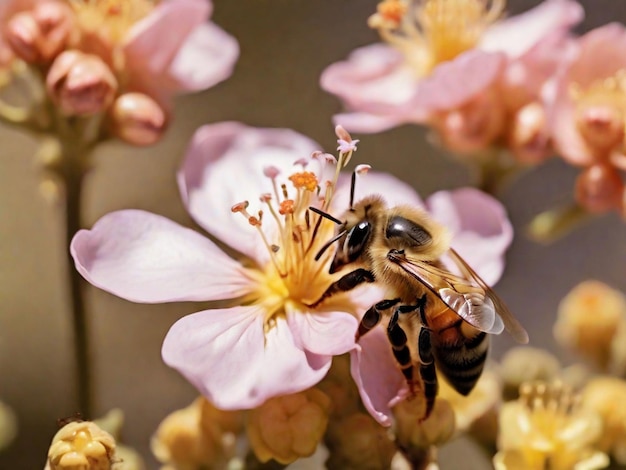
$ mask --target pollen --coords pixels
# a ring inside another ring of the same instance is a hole
[[[408,0],[385,0],[378,5],[378,12],[370,18],[369,25],[378,30],[383,39],[404,53],[408,64],[414,67],[419,76],[425,76],[439,63],[453,59],[462,53],[477,46],[486,28],[499,19],[505,7],[505,0]]]
[[[392,23],[398,25],[400,24],[407,11],[407,5],[400,0],[385,0],[378,4],[377,9],[378,13],[383,19]]]
[[[296,189],[305,189],[311,192],[315,191],[318,186],[318,182],[317,178],[315,174],[311,172],[304,171],[302,172],[296,173],[289,176],[289,179],[293,184]]]
[[[280,203],[279,210],[279,214],[284,215],[289,214],[293,214],[294,212],[295,201],[291,199],[286,199]]]
[[[70,4],[76,13],[79,26],[84,30],[91,33],[96,33],[108,42],[114,44],[121,42],[132,25],[148,15],[159,0],[69,0]]]

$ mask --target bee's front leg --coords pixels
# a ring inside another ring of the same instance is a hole
[[[379,323],[382,316],[382,312],[396,305],[400,300],[398,297],[397,299],[383,300],[370,307],[361,319],[355,338],[356,342],[362,336],[372,329]]]
[[[349,291],[361,284],[365,282],[371,283],[375,281],[373,274],[369,271],[363,268],[359,268],[345,275],[330,285],[318,300],[313,303],[308,305],[309,307],[314,308],[318,306],[322,302],[329,297],[338,293]]]

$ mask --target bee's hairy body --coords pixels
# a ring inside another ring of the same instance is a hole
[[[407,381],[411,394],[423,393],[426,401],[424,419],[431,413],[438,392],[436,368],[459,393],[466,395],[472,390],[481,374],[488,354],[488,335],[466,322],[425,285],[411,276],[397,263],[390,260],[389,253],[395,253],[419,263],[424,263],[442,269],[440,258],[450,249],[450,237],[445,229],[430,218],[426,212],[411,206],[397,206],[389,209],[381,197],[371,196],[360,201],[344,214],[341,228],[346,233],[338,239],[339,246],[330,268],[331,274],[347,266],[357,268],[330,287],[316,304],[337,292],[349,290],[362,282],[377,282],[386,289],[386,299],[372,306],[366,313],[360,323],[357,338],[365,334],[378,323],[383,316],[389,317],[387,332],[394,356]]]

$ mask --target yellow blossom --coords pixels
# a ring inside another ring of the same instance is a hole
[[[517,398],[520,386],[525,382],[540,381],[549,381],[555,379],[561,368],[559,361],[555,356],[546,350],[527,346],[518,346],[510,349],[502,358],[500,362],[500,374],[502,378],[504,387],[503,395],[506,400]]]
[[[263,463],[273,459],[283,464],[291,463],[301,457],[307,457],[314,453],[326,430],[331,405],[330,400],[324,393],[317,389],[312,388],[299,393],[271,398],[257,408],[249,412],[246,430],[250,444],[257,458]]]
[[[563,298],[559,306],[557,320],[554,326],[554,335],[557,341],[563,346],[576,351],[592,361],[604,371],[609,364],[611,355],[611,345],[620,325],[626,321],[626,298],[622,293],[598,281],[585,281],[574,288]]]
[[[115,455],[116,444],[114,438],[108,433],[99,428],[95,423],[86,421],[68,423],[55,434],[48,452],[47,469],[52,470],[109,470],[113,468],[113,464],[118,460]]]
[[[623,405],[626,401],[626,381],[617,378],[605,376],[595,378],[589,381],[582,391],[582,406],[596,412],[602,417],[604,424],[604,431],[600,438],[598,447],[602,450],[611,454],[620,465],[626,465],[626,409]]]
[[[235,433],[241,429],[241,414],[237,412],[219,410],[214,407],[205,399],[200,397],[187,407],[173,412],[162,421],[151,441],[152,452],[159,461],[166,464],[166,468],[174,468],[178,470],[193,470],[204,466],[211,467],[228,459],[232,456],[235,438]]]
[[[580,407],[578,397],[574,395],[571,389],[558,382],[550,384],[543,382],[526,383],[520,387],[520,399],[504,404],[500,412],[498,446],[499,451],[494,458],[495,470],[543,470],[547,468],[551,470],[588,470],[605,468],[609,462],[607,455],[597,449],[597,445],[602,433],[602,420],[597,413]]]

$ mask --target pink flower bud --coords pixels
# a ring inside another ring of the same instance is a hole
[[[31,11],[24,11],[13,16],[9,21],[6,28],[6,39],[16,55],[27,62],[34,63],[49,62],[62,52],[67,43],[73,28],[73,15],[69,6],[63,3],[54,1],[46,1],[35,5]]]
[[[433,123],[435,127],[439,132],[443,145],[451,151],[463,154],[470,154],[484,150],[491,146],[496,138],[501,134],[503,126],[505,110],[498,98],[491,93],[482,95],[464,105],[458,109],[445,113]]]
[[[53,102],[58,105],[63,113],[67,115],[91,115],[103,111],[111,105],[117,89],[117,80],[106,63],[96,56],[75,51],[66,51],[57,57],[53,63],[46,79],[46,84],[48,93]]]
[[[158,141],[163,134],[167,124],[167,119],[166,114],[162,107],[154,100],[145,94],[133,92],[123,94],[116,99],[111,110],[112,129],[114,134],[123,140],[134,145],[143,146],[151,145]]]
[[[548,156],[550,152],[549,138],[546,131],[546,118],[545,111],[542,105],[536,102],[533,102],[521,108],[513,117],[508,140],[508,145],[511,151],[515,156],[517,160],[524,163],[535,164],[540,162]]]
[[[614,167],[604,164],[597,164],[589,167],[582,172],[577,179],[575,191],[577,202],[588,211],[596,213],[605,212],[612,209],[620,209],[622,202],[622,194],[624,186],[620,174]]]
[[[603,104],[599,105],[592,105],[581,107],[578,111],[576,116],[578,129],[585,140],[594,150],[602,152],[609,152],[623,141],[624,137],[624,120],[621,111],[616,107],[609,104]]]

